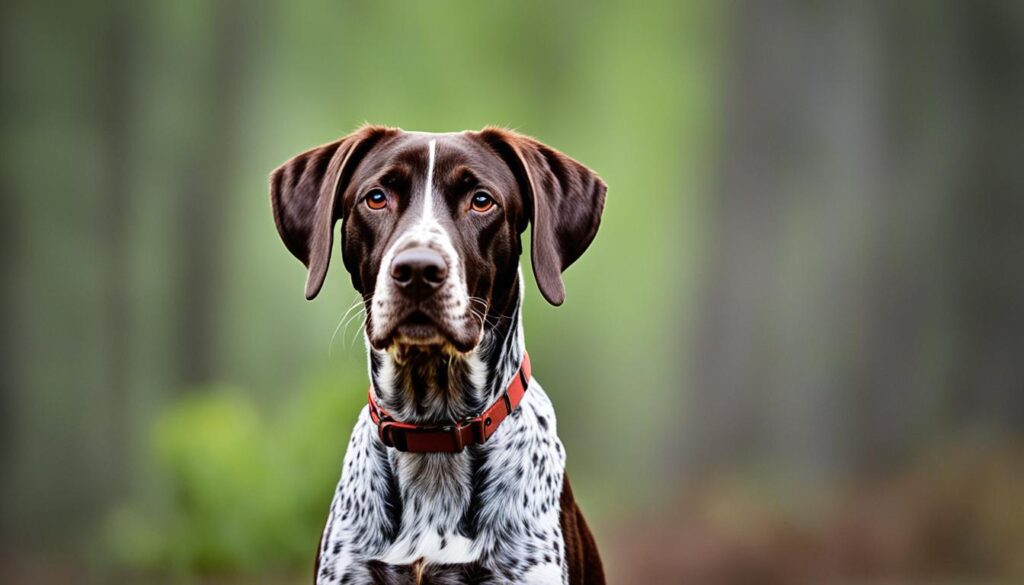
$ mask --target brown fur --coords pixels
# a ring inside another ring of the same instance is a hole
[[[561,523],[570,585],[602,585],[606,583],[601,559],[598,552],[596,543],[587,523],[574,498],[567,473],[563,480],[563,488],[560,501],[561,507]]]

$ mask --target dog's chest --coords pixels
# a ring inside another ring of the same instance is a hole
[[[554,413],[540,386],[533,383],[519,410],[507,419],[487,443],[458,454],[409,454],[383,449],[364,411],[354,432],[321,547],[321,583],[338,582],[322,578],[326,573],[339,577],[359,562],[380,562],[390,566],[405,566],[422,559],[428,567],[474,564],[494,568],[504,580],[517,581],[540,572],[559,582],[565,577],[564,548],[559,520],[559,501],[564,470],[564,450],[556,435]]]
[[[480,554],[472,534],[467,535],[463,525],[469,511],[473,473],[473,460],[468,456],[454,457],[448,454],[410,454],[391,451],[389,455],[392,469],[397,471],[397,480],[400,487],[402,503],[401,527],[397,537],[377,558],[386,564],[401,565],[410,564],[420,559],[439,564],[459,564],[476,562]]]

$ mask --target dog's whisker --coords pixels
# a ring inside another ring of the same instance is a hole
[[[352,314],[347,318],[342,326],[343,330],[347,331],[350,324],[353,321],[361,315],[363,314],[363,312],[357,311]]]
[[[470,302],[475,304],[469,305],[468,310],[472,313],[480,317],[482,322],[485,322],[489,324],[495,324],[488,318],[491,316],[489,312],[489,305],[485,300],[478,297],[470,296],[468,298]],[[474,306],[479,305],[479,309]]]
[[[347,318],[353,311],[362,306],[361,299],[357,296],[352,303],[339,320],[338,324],[335,328],[329,342],[328,353],[328,357],[333,356],[333,343],[339,331],[343,328],[343,324],[347,322]]]
[[[489,318],[483,315],[478,311],[470,309],[470,314],[478,318],[482,326],[487,325],[485,326],[494,327],[498,324]]]
[[[362,313],[357,313],[350,318],[345,327],[346,335],[352,323],[356,322],[357,318],[361,318],[362,323],[365,324],[366,316],[365,312],[360,312]],[[353,342],[348,342],[345,347],[349,350],[352,346]],[[361,329],[363,325],[359,325],[356,329],[357,334]]]
[[[349,344],[350,347],[354,345],[355,341],[361,331],[362,332],[364,330],[367,320],[367,316],[364,311],[362,320],[351,340]]]
[[[480,304],[483,308],[485,310],[489,309],[488,301],[479,297],[470,296],[466,298],[471,302]]]
[[[468,296],[467,298],[471,304],[469,305],[468,309],[470,313],[478,317],[482,325],[493,327],[497,325],[498,321],[492,320],[489,311],[489,305],[486,300],[475,296]],[[479,305],[480,309],[475,308],[475,305]]]
[[[349,325],[357,318],[361,315],[365,315],[365,310],[360,310],[353,313],[347,318],[343,327],[346,331]]]

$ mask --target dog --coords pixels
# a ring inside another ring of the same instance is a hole
[[[524,230],[532,225],[532,267],[542,296],[555,306],[565,301],[562,273],[584,253],[598,232],[607,185],[586,166],[530,137],[500,127],[455,133],[426,133],[366,125],[350,135],[295,156],[271,173],[271,205],[277,229],[288,250],[308,267],[304,296],[311,301],[322,288],[330,259],[336,222],[341,220],[341,258],[363,303],[370,378],[369,396],[351,436],[316,557],[314,578],[316,584],[431,583],[602,584],[605,577],[595,541],[574,499],[565,470],[565,456],[551,402],[531,373],[520,317],[525,285],[519,265]]]

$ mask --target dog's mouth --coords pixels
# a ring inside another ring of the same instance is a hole
[[[472,331],[473,327],[457,326],[470,324],[458,320],[454,323],[447,319],[439,318],[423,308],[412,308],[403,316],[393,321],[381,331],[382,335],[370,336],[370,343],[377,350],[402,350],[406,348],[415,348],[426,349],[430,347],[454,354],[470,352],[477,344],[482,336],[482,327],[477,331]]]
[[[445,343],[445,337],[435,320],[421,310],[414,310],[398,324],[395,330],[395,342],[404,345],[439,345]]]

